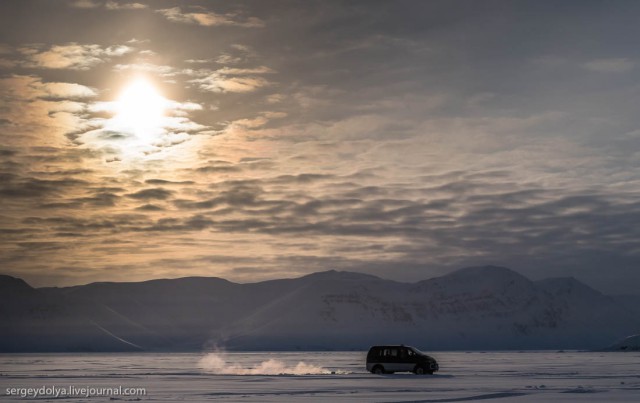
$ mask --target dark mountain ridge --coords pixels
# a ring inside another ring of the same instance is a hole
[[[94,283],[80,286],[34,289],[22,280],[0,275],[1,324],[0,351],[195,351],[214,346],[237,350],[362,349],[377,343],[410,343],[429,349],[492,349],[595,348],[640,330],[640,317],[626,303],[604,295],[573,278],[548,279],[535,282],[507,268],[485,266],[462,269],[443,276],[414,283],[403,283],[359,273],[331,271],[315,273],[298,278],[240,284],[213,277],[192,277],[125,283]]]

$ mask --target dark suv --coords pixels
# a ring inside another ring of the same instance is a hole
[[[435,359],[423,353],[419,350],[413,347],[401,345],[391,345],[387,346],[372,346],[367,354],[366,369],[375,374],[379,374],[399,372],[412,372],[416,374],[432,374],[439,369],[438,364]]]

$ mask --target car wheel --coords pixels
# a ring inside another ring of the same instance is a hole
[[[372,369],[371,373],[379,375],[384,374],[384,368],[382,366],[378,365],[377,365]]]
[[[426,372],[424,367],[420,366],[416,366],[413,372],[418,375],[424,375]]]

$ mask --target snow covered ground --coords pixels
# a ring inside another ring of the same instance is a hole
[[[607,352],[431,352],[440,364],[441,371],[433,376],[417,376],[412,374],[372,375],[364,370],[365,352],[232,353],[209,355],[188,353],[48,354],[0,354],[0,398],[4,401],[26,401],[31,399],[7,395],[8,388],[42,388],[137,387],[146,388],[146,396],[67,397],[63,398],[39,397],[38,401],[72,402],[125,401],[167,402],[174,401],[276,402],[289,401],[436,402],[465,402],[479,400],[485,402],[635,402],[640,400],[640,352],[621,353]],[[289,373],[285,375],[267,375],[263,373]],[[306,372],[310,375],[292,375]]]

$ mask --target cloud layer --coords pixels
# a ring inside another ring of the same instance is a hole
[[[207,275],[252,280],[289,276],[332,268],[361,271],[398,279],[421,280],[464,265],[494,264],[510,266],[531,277],[575,276],[606,292],[633,292],[640,286],[638,229],[640,172],[637,73],[638,50],[633,41],[640,6],[628,3],[618,9],[590,1],[550,6],[527,0],[514,7],[491,2],[307,2],[303,5],[275,1],[220,3],[185,2],[176,7],[151,2],[75,1],[38,7],[29,0],[1,4],[0,85],[0,197],[1,269],[38,285],[71,284],[92,281]],[[117,96],[130,81],[142,75],[155,85],[167,103],[160,130],[142,139],[112,124]]]

